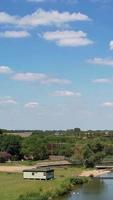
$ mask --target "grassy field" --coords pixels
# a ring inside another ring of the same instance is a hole
[[[33,166],[39,163],[40,163],[44,162],[42,163],[46,162],[50,163],[51,162],[56,162],[54,159],[54,161],[47,159],[49,160],[42,160],[44,161],[40,160],[34,161],[30,160],[16,161],[7,162],[3,163],[0,163],[0,166],[23,166],[21,165],[26,166]]]
[[[23,160],[25,161],[14,161],[2,163],[0,163],[0,166],[20,166],[24,165],[25,166],[32,166],[36,165],[36,164],[41,162],[42,164],[42,161],[34,161],[30,160],[32,161],[28,160]]]
[[[22,194],[28,193],[31,192],[37,192],[37,190],[41,188],[45,191],[50,190],[48,191],[55,190],[59,186],[66,177],[69,177],[80,174],[83,170],[82,168],[78,168],[71,167],[67,168],[56,168],[55,171],[55,179],[53,180],[48,181],[28,180],[24,180],[22,176],[22,174],[1,173],[0,174],[0,199],[5,200],[15,200]]]

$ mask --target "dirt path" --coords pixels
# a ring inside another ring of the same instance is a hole
[[[49,167],[62,166],[66,166],[71,164],[67,161],[56,161],[54,162],[45,162],[39,163],[33,166],[0,166],[0,172],[5,172],[14,173],[18,173],[16,172],[21,173],[23,170],[28,169],[36,168],[45,167]]]
[[[107,170],[98,170],[95,169],[93,170],[84,171],[79,175],[82,176],[88,177],[92,175],[95,177],[105,174],[110,172],[110,169],[109,171]]]

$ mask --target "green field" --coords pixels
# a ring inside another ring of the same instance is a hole
[[[5,200],[15,200],[20,196],[18,195],[25,194],[31,192],[37,192],[37,190],[41,188],[45,191],[49,190],[49,191],[53,190],[52,191],[59,187],[59,186],[66,177],[70,177],[75,175],[75,176],[79,174],[84,169],[80,168],[77,168],[71,167],[69,168],[56,168],[55,171],[55,179],[53,180],[47,181],[29,180],[24,180],[22,176],[22,174],[6,173],[0,173],[0,199]]]

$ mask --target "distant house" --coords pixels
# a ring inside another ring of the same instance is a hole
[[[43,168],[41,169],[33,169],[25,170],[23,171],[23,175],[24,179],[28,179],[43,180],[47,180],[55,178],[54,177],[54,169],[47,168]]]

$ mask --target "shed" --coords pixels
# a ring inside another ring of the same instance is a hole
[[[54,169],[47,168],[43,168],[37,169],[39,168],[35,169],[37,168],[33,169],[25,170],[24,169],[23,174],[24,179],[28,179],[43,180],[47,180],[55,178],[54,177]]]

